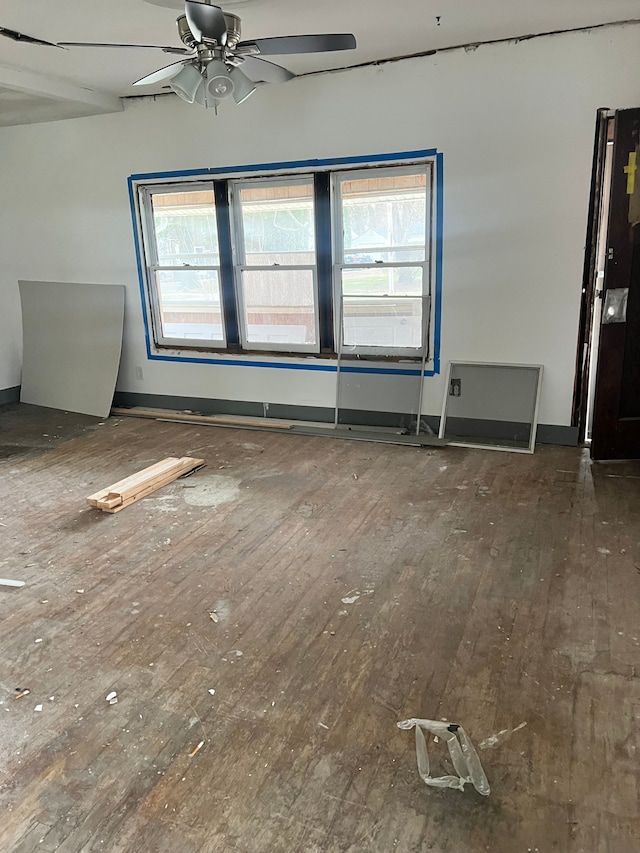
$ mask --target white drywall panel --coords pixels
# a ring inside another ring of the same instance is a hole
[[[21,402],[102,417],[109,415],[119,366],[122,338],[125,287],[121,285],[102,285],[41,281],[19,281],[22,312],[23,340],[23,360]]]
[[[539,421],[567,426],[570,422],[595,113],[603,105],[619,108],[639,105],[640,27],[628,27],[500,45],[295,80],[283,86],[264,86],[242,106],[223,105],[218,116],[170,97],[128,104],[123,113],[28,127],[0,129],[0,183],[6,203],[0,211],[0,297],[9,310],[0,312],[0,387],[19,383],[16,280],[20,278],[125,282],[127,290],[124,347],[118,388],[146,393],[334,406],[336,377],[330,373],[147,361],[126,183],[128,174],[436,148],[445,155],[444,201],[442,335],[441,366],[450,360],[544,364],[545,371]],[[424,413],[439,414],[444,388],[443,375],[425,378]],[[143,380],[136,380],[135,367],[143,367]]]

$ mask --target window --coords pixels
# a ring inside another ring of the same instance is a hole
[[[427,340],[425,324],[428,319],[430,284],[428,181],[428,166],[418,170],[414,168],[402,169],[341,173],[335,176],[337,275],[337,293],[342,307],[339,334],[344,351],[365,354],[418,354]]]
[[[318,352],[319,346],[313,177],[281,181],[245,181],[232,183],[235,218],[236,279],[240,314],[241,339],[246,349],[279,349]]]
[[[376,166],[331,172],[326,170],[245,177],[228,176],[157,184],[136,181],[144,283],[146,287],[148,319],[156,349],[237,352],[265,351],[283,354],[331,355],[339,351],[369,357],[426,358],[430,337],[434,160],[426,160],[416,164]]]
[[[190,186],[165,188],[157,192],[144,190],[145,205],[149,287],[156,340],[159,345],[187,345],[194,341],[206,341],[223,348],[226,344],[221,311],[220,266],[216,213],[212,186],[194,189]]]

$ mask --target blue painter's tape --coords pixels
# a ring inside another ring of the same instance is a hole
[[[280,369],[313,371],[322,372],[335,372],[337,368],[333,365],[321,364],[303,364],[275,362],[267,362],[234,358],[223,359],[221,358],[203,358],[183,356],[165,356],[150,353],[148,356],[149,360],[156,361],[163,361],[183,363],[232,366],[254,367]]]
[[[211,365],[234,366],[325,372],[337,373],[337,364],[303,364],[276,362],[268,362],[245,359],[232,358],[228,359],[190,356],[167,356],[149,353],[147,358],[152,361],[159,361]],[[420,369],[392,368],[354,367],[342,365],[340,370],[344,373],[401,375],[420,375]],[[424,370],[424,376],[435,376],[435,370]]]
[[[134,244],[139,284],[139,288],[142,306],[142,312],[145,335],[145,344],[148,358],[151,358],[151,341],[149,332],[147,308],[145,286],[140,245],[136,212],[134,183],[132,176],[128,180],[128,188],[134,238]]]
[[[436,253],[435,274],[434,336],[434,374],[440,374],[440,369],[441,326],[442,296],[442,276],[443,242],[444,182],[444,158],[442,153],[436,153],[436,230],[435,249]]]
[[[157,180],[169,178],[176,178],[200,176],[205,176],[211,173],[210,169],[206,168],[202,169],[159,172],[134,174],[130,176],[129,181],[144,181]]]
[[[319,168],[334,166],[386,162],[392,162],[403,160],[420,159],[437,155],[437,148],[411,151],[361,156],[321,159],[312,159],[296,161],[284,161],[268,163],[226,166],[189,170],[132,174],[129,180],[134,181],[145,181],[201,176],[266,171],[275,171],[284,169]]]
[[[183,363],[221,365],[322,372],[337,372],[337,365],[314,363],[302,364],[234,358],[226,359],[211,357],[167,356],[153,353],[149,324],[149,316],[135,201],[135,183],[155,180],[176,179],[227,174],[309,168],[319,169],[325,167],[378,163],[390,163],[432,157],[436,157],[436,201],[434,351],[433,368],[424,371],[424,377],[440,374],[443,213],[443,154],[435,149],[425,149],[400,152],[361,156],[243,165],[186,170],[133,174],[127,179],[134,237],[134,243],[145,334],[145,342],[148,360]],[[399,375],[420,375],[420,370],[385,368],[371,368],[342,366],[341,371],[353,373]]]

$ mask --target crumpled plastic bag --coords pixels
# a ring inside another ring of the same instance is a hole
[[[490,787],[476,751],[464,729],[459,724],[414,718],[398,722],[398,728],[408,730],[415,727],[417,764],[420,777],[427,785],[440,788],[451,788],[463,791],[465,783],[471,783],[480,794],[486,796],[490,795]],[[452,762],[457,776],[430,777],[430,763],[423,728],[438,737],[446,740]]]

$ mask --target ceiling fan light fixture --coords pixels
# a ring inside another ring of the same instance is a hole
[[[220,102],[213,97],[208,93],[205,81],[203,78],[202,84],[196,92],[195,102],[207,109],[213,109],[217,115],[217,110]]]
[[[208,63],[206,71],[206,89],[209,96],[217,101],[222,100],[234,94],[235,90],[235,84],[233,78],[224,62],[214,59]]]
[[[204,86],[202,75],[196,66],[192,64],[188,64],[176,75],[171,79],[169,84],[172,90],[188,103],[193,103],[199,88]]]
[[[235,67],[228,73],[234,85],[233,94],[234,101],[239,105],[245,101],[257,88],[254,82],[239,68]]]

